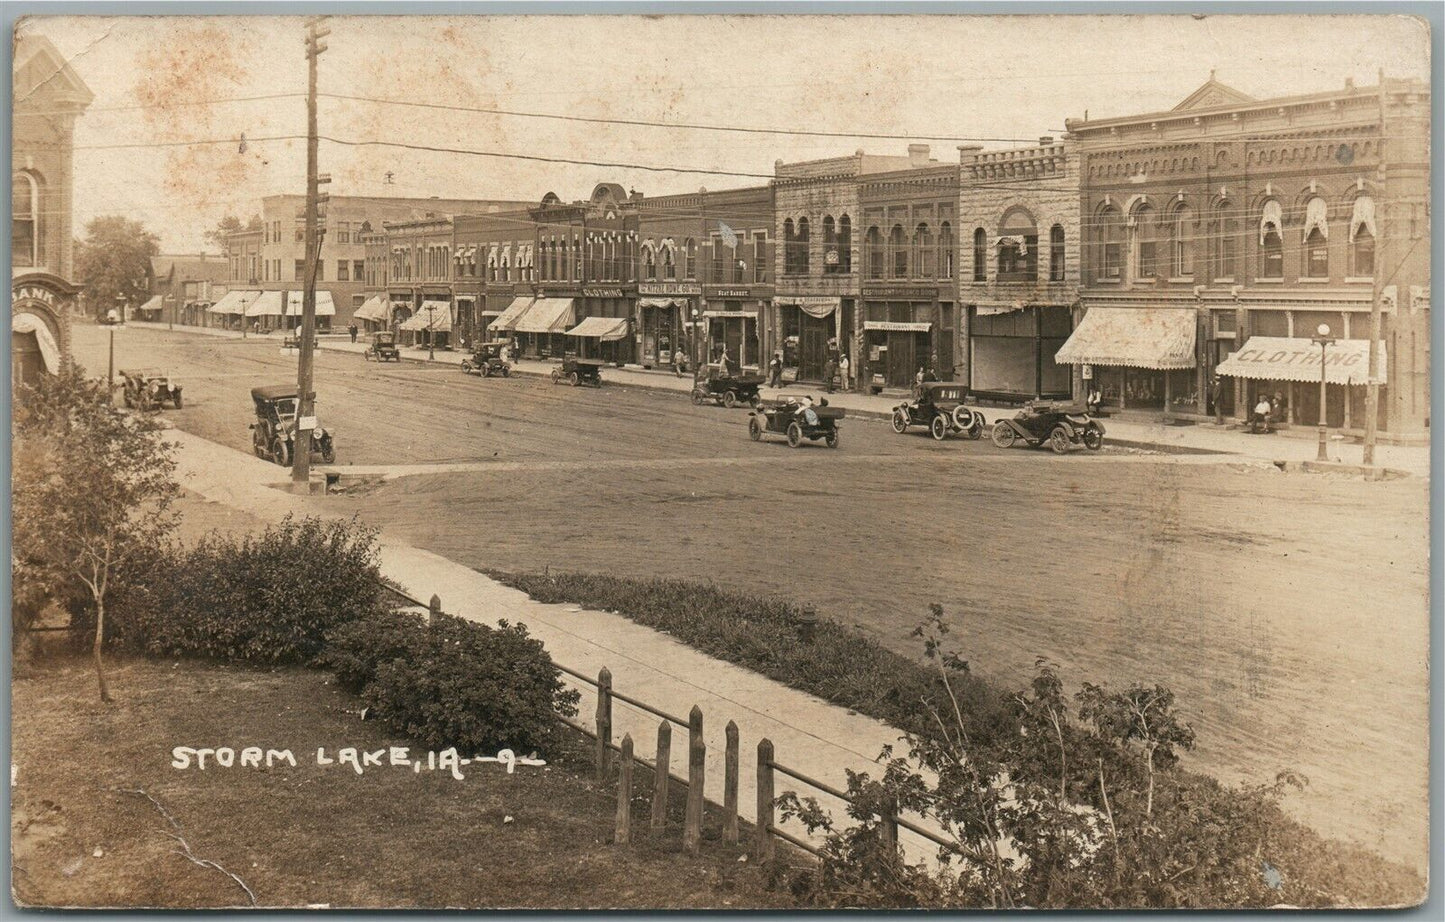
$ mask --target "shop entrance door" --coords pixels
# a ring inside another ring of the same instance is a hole
[[[800,335],[799,379],[818,381],[822,379],[827,355],[827,342],[831,328],[831,323],[826,325],[816,318],[805,317]],[[831,316],[826,320],[831,321]]]
[[[915,350],[915,336],[909,333],[890,331],[888,337],[886,381],[890,387],[908,387],[912,386],[917,364]]]

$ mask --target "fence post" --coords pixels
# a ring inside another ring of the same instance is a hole
[[[738,824],[738,798],[739,746],[738,729],[736,723],[730,719],[725,729],[726,743],[725,753],[724,802],[724,841],[728,844],[737,844],[739,839]]]
[[[889,797],[885,800],[885,804],[881,818],[881,830],[885,844],[889,850],[890,856],[896,855],[898,846],[898,803],[896,797]]]
[[[685,851],[695,855],[700,849],[701,831],[704,803],[705,763],[706,746],[702,738],[703,715],[699,707],[695,705],[690,712],[689,741],[689,784],[687,795],[683,842]]]
[[[629,732],[622,737],[619,773],[619,782],[617,798],[616,815],[615,842],[621,844],[629,843],[630,838],[631,804],[633,757],[633,742]]]
[[[428,625],[435,624],[438,619],[438,616],[442,613],[441,602],[438,595],[433,594],[429,602],[428,609]]]
[[[774,779],[773,775],[774,747],[769,739],[765,738],[759,741],[757,748],[757,761],[756,794],[757,798],[755,840],[755,857],[759,860],[770,860],[774,854],[774,844],[771,833],[774,820]]]
[[[612,735],[612,714],[611,673],[604,667],[599,671],[596,719],[596,780],[600,783],[607,781],[610,753],[609,749]]]
[[[665,829],[670,773],[671,722],[664,718],[658,728],[656,757],[654,773],[654,788],[652,802],[651,827],[654,831]]]

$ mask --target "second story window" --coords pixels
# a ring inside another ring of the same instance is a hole
[[[1349,237],[1351,262],[1350,274],[1355,277],[1373,277],[1375,268],[1375,211],[1373,201],[1369,196],[1359,196],[1353,204]]]
[[[656,256],[653,248],[649,243],[644,243],[642,248],[643,270],[643,278],[648,281],[655,281],[657,277],[656,264]]]
[[[1143,203],[1134,210],[1132,226],[1132,252],[1134,265],[1133,278],[1140,280],[1153,280],[1158,274],[1158,259],[1155,216],[1152,207]]]
[[[915,229],[913,237],[913,246],[914,252],[913,261],[914,277],[922,279],[934,278],[934,260],[935,256],[933,235],[927,223],[919,223]]]
[[[767,270],[771,260],[771,255],[768,249],[769,243],[767,233],[760,232],[755,235],[754,246],[753,281],[757,283],[766,282],[768,274]]]
[[[1122,243],[1123,229],[1121,212],[1113,205],[1107,205],[1096,213],[1097,241],[1094,259],[1096,278],[1105,281],[1119,281],[1122,277]]]
[[[40,184],[34,175],[28,171],[20,171],[12,174],[12,254],[13,264],[18,267],[32,267],[41,265],[40,228]]]
[[[886,258],[881,231],[877,226],[870,226],[865,234],[865,261],[867,278],[874,280],[883,279]]]
[[[896,223],[890,231],[888,242],[890,257],[890,279],[903,279],[907,277],[909,256],[907,243],[902,225]]]
[[[1065,232],[1061,225],[1055,224],[1050,228],[1050,247],[1049,278],[1050,282],[1060,282],[1065,280]]]
[[[1310,278],[1329,278],[1329,270],[1327,206],[1323,198],[1317,196],[1311,198],[1307,204],[1304,231],[1302,276]]]
[[[986,282],[987,262],[987,234],[984,228],[980,227],[975,229],[973,236],[972,269],[972,277],[975,282]]]
[[[852,273],[851,248],[851,218],[845,214],[840,217],[838,224],[838,245],[840,268],[841,273]]]
[[[941,224],[939,239],[939,277],[945,279],[952,279],[954,275],[954,268],[955,258],[953,233],[951,224],[946,221]]]
[[[1264,205],[1260,222],[1259,255],[1259,277],[1269,279],[1281,279],[1283,275],[1282,220],[1282,208],[1277,200],[1269,200]]]
[[[1172,211],[1170,225],[1170,276],[1177,278],[1192,278],[1194,274],[1193,250],[1194,246],[1194,230],[1192,212],[1187,205],[1180,204]]]

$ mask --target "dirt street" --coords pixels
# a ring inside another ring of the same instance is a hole
[[[624,575],[685,575],[815,603],[827,617],[861,626],[898,651],[919,652],[909,633],[934,601],[957,623],[956,639],[975,671],[1022,688],[1040,655],[1060,663],[1066,682],[1170,684],[1199,738],[1191,763],[1228,781],[1266,781],[1287,767],[1308,775],[1311,784],[1289,806],[1323,832],[1355,840],[1424,869],[1426,839],[1428,485],[1422,478],[1374,484],[1330,475],[1291,474],[1223,458],[1174,458],[1114,450],[1067,457],[958,440],[937,444],[920,430],[899,437],[882,422],[846,420],[840,449],[748,441],[745,411],[693,406],[682,396],[624,388],[574,389],[533,378],[476,380],[448,367],[369,365],[356,356],[322,352],[317,363],[318,417],[336,432],[339,466],[498,461],[498,469],[412,476],[314,502],[333,512],[354,512],[398,537],[478,568],[606,571]],[[126,329],[115,336],[116,367],[168,367],[185,385],[185,410],[164,412],[186,430],[248,452],[251,386],[295,380],[295,361],[275,339],[256,343]],[[78,357],[91,370],[105,370],[106,332],[81,324],[74,331]]]

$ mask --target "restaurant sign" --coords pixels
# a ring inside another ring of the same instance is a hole
[[[929,284],[928,286],[906,287],[883,287],[875,288],[865,286],[863,290],[864,297],[875,298],[933,299],[937,294],[937,287]]]
[[[702,295],[701,285],[685,283],[668,282],[666,283],[638,283],[638,292],[642,295],[672,295],[691,296]]]

